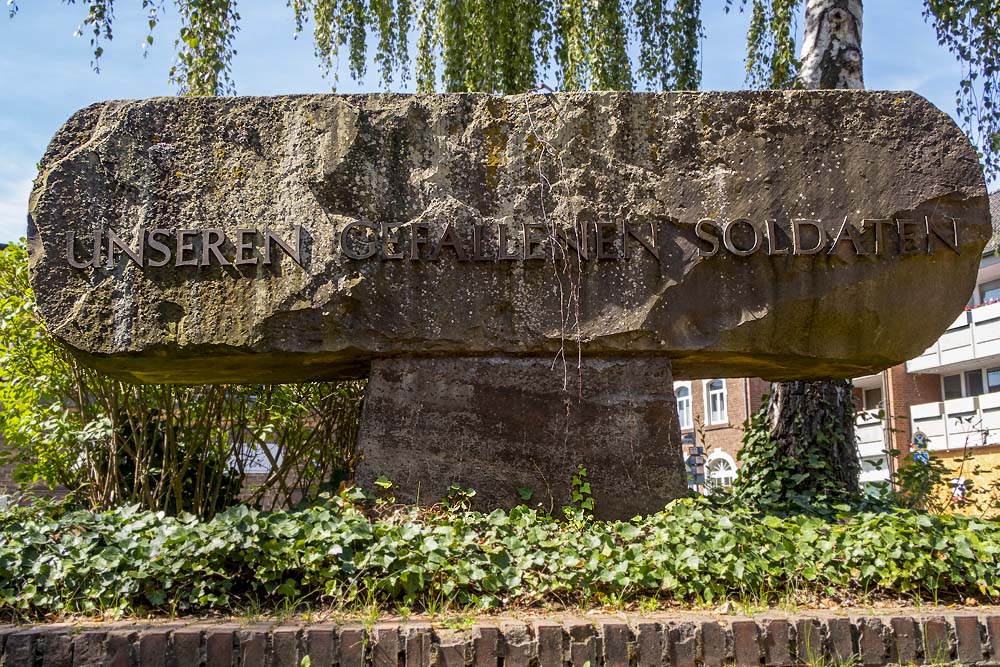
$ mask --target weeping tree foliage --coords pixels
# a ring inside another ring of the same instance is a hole
[[[353,79],[365,76],[370,54],[386,88],[414,77],[418,91],[517,93],[531,90],[549,73],[555,73],[560,89],[630,90],[637,85],[660,89],[698,89],[700,81],[701,0],[288,0],[299,33],[312,30],[317,59],[325,72],[335,78],[342,56]],[[139,0],[148,20],[147,44],[153,44],[153,34],[167,3],[177,7],[182,25],[175,43],[178,59],[169,76],[182,94],[211,95],[235,93],[231,70],[240,18],[235,0]],[[93,51],[92,65],[98,70],[105,43],[113,38],[114,0],[63,0],[69,5],[81,5],[87,10],[79,35],[88,30]],[[10,2],[8,11],[12,17],[18,12],[17,2]],[[627,46],[637,44],[633,63]]]

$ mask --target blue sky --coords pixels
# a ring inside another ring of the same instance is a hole
[[[16,240],[24,234],[28,195],[37,164],[52,134],[76,109],[104,99],[137,98],[172,94],[176,91],[167,81],[177,29],[177,16],[168,12],[156,29],[154,45],[144,50],[145,16],[138,2],[121,2],[116,5],[115,38],[105,49],[99,75],[90,68],[91,52],[88,36],[73,37],[86,14],[83,7],[52,0],[21,0],[19,13],[12,19],[0,16],[0,242]],[[868,89],[915,90],[946,111],[954,114],[954,93],[961,71],[951,54],[937,44],[932,28],[922,21],[919,0],[868,0],[864,24],[865,78]],[[294,38],[292,12],[282,1],[244,0],[240,3],[241,31],[237,37],[233,74],[239,94],[262,95],[331,91],[331,81],[324,79],[313,53],[310,33]],[[743,89],[743,59],[747,15],[723,13],[724,0],[704,0],[705,39],[703,45],[704,89]],[[379,79],[373,70],[364,81],[355,83],[343,72],[337,85],[338,92],[379,91]]]

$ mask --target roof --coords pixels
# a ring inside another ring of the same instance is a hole
[[[991,238],[984,249],[984,254],[989,253],[996,253],[1000,247],[1000,189],[989,195],[989,204],[991,213],[993,233]]]

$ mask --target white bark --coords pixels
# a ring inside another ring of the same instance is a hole
[[[799,78],[805,88],[835,89],[839,88],[864,89],[861,46],[862,30],[862,0],[808,0],[805,15],[805,32],[801,55]]]

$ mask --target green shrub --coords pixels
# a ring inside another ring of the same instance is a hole
[[[40,482],[69,489],[81,501],[94,509],[134,504],[172,514],[191,512],[206,517],[234,502],[242,487],[254,504],[274,507],[333,488],[351,476],[364,382],[346,382],[273,385],[223,385],[183,386],[124,383],[84,367],[46,331],[38,314],[28,278],[27,251],[22,243],[0,250],[0,409],[0,463],[15,463],[15,481],[25,486]],[[266,470],[253,488],[244,488],[249,470]]]
[[[724,599],[756,603],[823,598],[850,600],[883,597],[933,600],[973,597],[987,601],[997,600],[1000,562],[1000,522],[952,515],[936,516],[905,510],[851,514],[766,516],[735,509],[715,509],[705,499],[678,500],[659,513],[627,522],[594,522],[577,508],[563,521],[524,507],[484,514],[453,507],[434,510],[371,508],[357,503],[357,491],[347,491],[322,505],[294,511],[263,512],[242,506],[227,509],[207,521],[124,508],[106,512],[61,511],[58,506],[18,507],[0,504],[0,609],[10,614],[141,612],[235,611],[262,602],[279,609],[304,602],[350,609],[354,605],[375,605],[381,608],[434,609],[446,603],[467,607],[495,609],[524,605],[650,602],[717,603]]]

